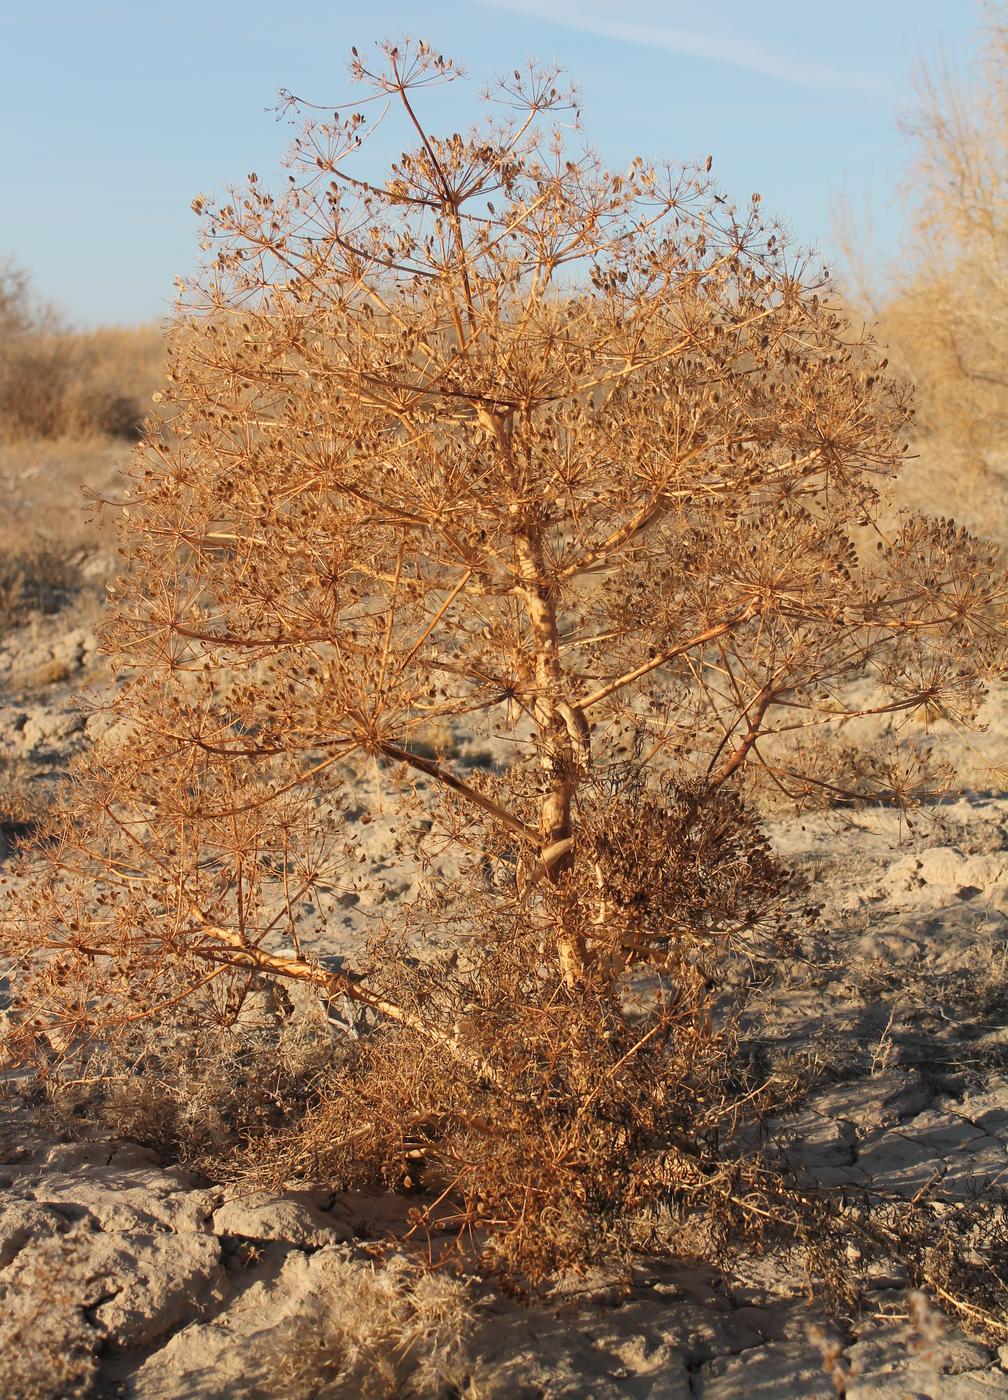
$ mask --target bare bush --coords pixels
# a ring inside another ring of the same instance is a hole
[[[911,187],[916,203],[916,246],[906,290],[907,342],[912,361],[928,384],[923,410],[980,463],[1008,437],[1008,377],[1004,365],[1004,346],[1008,338],[1008,89],[1003,78],[1008,57],[1008,10],[1002,2],[983,5],[985,23],[969,78],[959,83],[944,69],[923,72],[920,82],[920,113],[910,128],[916,155]]]
[[[122,1035],[108,1066],[103,1064],[100,1049],[94,1049],[89,1066],[90,1079],[108,1072],[104,1094],[92,1107],[100,1125],[114,1137],[148,1145],[164,1157],[204,1171],[236,1175],[236,1145],[252,1143],[255,1156],[262,1141],[296,1123],[339,1088],[338,1056],[334,1056],[331,1031],[322,1009],[316,1005],[314,1016],[295,1017],[270,1014],[288,1002],[282,985],[256,978],[229,1033],[188,1034],[184,1006],[173,1022],[167,1010],[154,1036],[138,1022],[128,1043]],[[58,1082],[51,1086],[57,1114],[65,1119],[66,1106],[81,1099],[77,1085],[64,1090]],[[180,1043],[187,1049],[183,1061],[177,1052]]]
[[[379,184],[352,172],[368,124],[361,113],[306,124],[293,149],[288,188],[274,196],[257,179],[206,211],[209,265],[184,298],[173,333],[167,419],[138,452],[122,535],[129,571],[116,585],[105,638],[122,674],[107,736],[80,764],[54,834],[59,883],[45,872],[7,921],[4,948],[16,971],[9,1053],[50,1066],[120,1041],[128,1061],[140,1023],[166,1056],[184,1053],[185,1039],[236,1024],[251,988],[266,977],[312,988],[347,1027],[315,1105],[294,1132],[252,1141],[250,1156],[349,1186],[378,1181],[425,1192],[417,1228],[446,1230],[509,1278],[531,1281],[624,1244],[633,1212],[663,1203],[746,1221],[743,1121],[767,1096],[736,1064],[731,990],[776,961],[802,903],[746,806],[761,784],[794,802],[911,801],[933,784],[926,745],[899,739],[869,763],[835,736],[841,721],[863,713],[968,726],[1004,657],[1006,584],[992,548],[948,523],[911,515],[883,528],[887,489],[903,458],[906,402],[873,348],[832,308],[826,287],[753,201],[740,211],[717,191],[708,170],[633,163],[621,174],[563,141],[573,99],[533,66],[500,84],[503,115],[463,136],[435,137],[417,111],[425,89],[458,76],[454,65],[423,45],[386,46],[377,68],[355,58],[355,77],[404,121],[415,142]],[[417,895],[377,914],[349,951],[318,942],[312,919],[329,898],[367,886],[370,832],[383,830],[386,858],[417,868]],[[449,757],[445,725],[503,760],[481,769]]]

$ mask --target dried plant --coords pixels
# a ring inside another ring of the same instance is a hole
[[[135,1067],[169,1064],[181,1038],[232,1025],[264,978],[307,987],[346,1017],[316,1109],[278,1146],[281,1165],[350,1185],[377,1178],[429,1192],[417,1228],[448,1224],[505,1273],[533,1281],[617,1242],[638,1207],[734,1200],[740,1103],[758,1106],[766,1089],[737,1071],[727,990],[772,964],[801,902],[747,806],[760,786],[793,801],[910,800],[931,784],[926,741],[863,757],[836,739],[852,714],[969,725],[1004,652],[1006,583],[991,548],[946,522],[910,517],[884,529],[885,490],[902,462],[906,403],[874,351],[831,306],[827,287],[753,201],[740,211],[718,193],[708,170],[634,163],[618,175],[564,140],[575,111],[555,72],[530,67],[499,84],[502,114],[464,136],[435,137],[421,117],[423,93],[459,71],[425,44],[403,44],[352,70],[387,121],[400,114],[414,142],[379,183],[354,172],[371,124],[360,111],[308,122],[294,144],[287,189],[272,195],[257,178],[206,211],[207,270],[184,294],[172,336],[167,418],[139,449],[121,535],[129,569],[114,590],[104,639],[121,672],[105,735],[77,767],[47,868],[6,923],[15,997],[7,1052],[51,1066],[117,1046]],[[313,922],[321,900],[367,886],[375,831],[387,857],[421,872],[416,896],[378,913],[353,948],[319,941]],[[430,733],[465,735],[465,747],[430,751]],[[476,747],[499,756],[490,769],[462,761]]]
[[[8,842],[36,831],[44,819],[50,804],[51,793],[35,779],[31,769],[23,760],[6,754],[0,760],[0,833]]]
[[[273,1353],[262,1369],[270,1376],[270,1392],[294,1400],[307,1400],[311,1397],[474,1396],[483,1393],[481,1368],[468,1353],[468,1335],[474,1324],[474,1309],[462,1282],[437,1273],[416,1271],[403,1256],[394,1256],[380,1265],[335,1253],[327,1262],[326,1274],[308,1303],[270,1338]]]
[[[5,1395],[22,1400],[81,1400],[90,1393],[97,1370],[96,1352],[101,1338],[89,1321],[82,1301],[92,1280],[84,1231],[79,1229],[27,1246],[0,1277],[0,1380]]]

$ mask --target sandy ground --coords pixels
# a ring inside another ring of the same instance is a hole
[[[1008,799],[974,769],[972,791],[923,812],[912,832],[892,809],[876,808],[850,821],[834,812],[774,819],[772,833],[781,850],[807,875],[825,915],[754,1008],[750,1049],[767,1067],[800,1061],[816,1071],[817,1085],[802,1105],[772,1127],[809,1177],[856,1192],[865,1186],[944,1209],[1008,1183]],[[60,1302],[49,1309],[50,1341],[40,1332],[40,1358],[82,1336],[100,1352],[94,1396],[152,1400],[288,1395],[277,1369],[277,1336],[323,1294],[336,1310],[357,1272],[374,1268],[366,1247],[396,1203],[313,1192],[267,1196],[192,1178],[131,1143],[39,1141],[13,1102],[6,1106],[6,1162],[0,1162],[0,1280],[17,1294],[48,1269]],[[473,1396],[694,1397],[757,1400],[839,1394],[828,1369],[831,1336],[850,1398],[926,1396],[971,1400],[1008,1394],[1008,1345],[985,1345],[908,1304],[905,1277],[878,1277],[863,1316],[846,1328],[823,1326],[796,1278],[779,1265],[730,1274],[642,1256],[628,1291],[592,1290],[528,1310],[472,1286],[462,1343]],[[89,626],[54,618],[0,646],[0,738],[36,784],[48,784],[87,737],[85,718],[72,704],[74,688],[101,675]],[[317,919],[337,945],[354,941],[371,916],[367,902],[335,895]],[[377,828],[371,853],[387,900],[412,892],[416,876],[389,853]],[[989,708],[988,752],[1007,753],[1008,716],[999,698]],[[359,1383],[334,1384],[317,1395],[363,1394]]]

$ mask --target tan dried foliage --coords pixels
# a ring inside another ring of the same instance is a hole
[[[633,164],[613,174],[590,149],[567,147],[573,102],[552,71],[517,72],[496,90],[501,112],[468,134],[437,138],[422,120],[424,90],[457,76],[455,65],[420,43],[352,65],[368,96],[360,111],[307,122],[293,146],[288,187],[275,196],[256,178],[207,210],[207,270],[184,294],[172,336],[167,418],[138,450],[122,536],[129,569],[115,588],[104,639],[121,672],[107,735],[76,768],[48,870],[33,883],[3,935],[16,970],[9,1054],[56,1067],[119,1048],[122,1064],[160,1075],[186,1045],[236,1024],[249,991],[276,978],[347,1011],[307,1118],[277,1138],[253,1131],[250,1157],[350,1186],[378,1179],[427,1192],[416,1228],[447,1227],[506,1276],[531,1281],[624,1243],[633,1212],[670,1202],[681,1217],[716,1200],[733,1219],[759,1221],[759,1181],[735,1129],[769,1092],[737,1067],[730,990],[774,963],[801,903],[746,805],[760,786],[793,801],[910,800],[932,783],[926,742],[864,757],[827,739],[852,713],[971,724],[989,677],[1004,665],[1006,583],[991,547],[944,522],[910,516],[883,528],[887,489],[902,461],[906,403],[873,349],[831,306],[827,288],[759,209],[730,205],[705,169]],[[423,880],[350,950],[312,940],[306,909],[367,879],[368,821],[389,821],[387,858],[416,861]],[[354,172],[371,100],[414,141],[381,183]],[[447,726],[474,751],[508,756],[489,769],[466,764],[444,740]]]
[[[29,765],[17,757],[6,754],[0,757],[0,833],[8,841],[33,833],[43,821],[49,809],[51,794],[36,779]]]

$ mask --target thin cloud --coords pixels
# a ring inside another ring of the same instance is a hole
[[[889,90],[885,80],[878,74],[840,69],[803,54],[786,53],[752,37],[737,33],[701,31],[672,24],[661,18],[614,13],[616,7],[606,2],[604,8],[579,0],[489,0],[479,0],[485,6],[521,13],[552,23],[621,42],[645,46],[726,65],[798,86],[822,90],[877,93]]]

